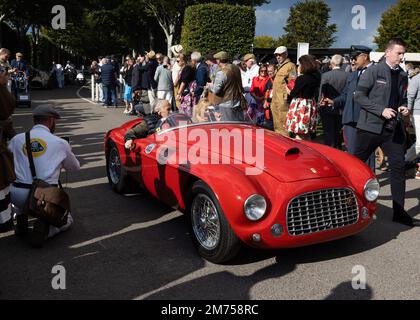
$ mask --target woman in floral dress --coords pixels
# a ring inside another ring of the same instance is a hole
[[[187,64],[187,59],[184,54],[180,54],[178,58],[177,57],[177,62],[182,69],[179,79],[178,83],[179,87],[176,98],[180,103],[179,107],[179,111],[191,117],[193,116],[193,109],[195,104],[195,100],[194,95],[196,83],[195,78],[195,72],[194,68]]]
[[[299,75],[296,80],[293,90],[287,89],[290,93],[291,102],[286,121],[286,128],[290,133],[295,134],[297,139],[309,140],[312,133],[316,131],[317,124],[319,118],[316,104],[321,78],[317,63],[313,57],[309,55],[304,55],[299,60]]]

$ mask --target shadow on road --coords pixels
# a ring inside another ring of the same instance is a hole
[[[366,288],[357,290],[353,289],[351,282],[344,282],[339,285],[331,291],[330,295],[328,295],[324,300],[372,300],[373,296],[373,290],[370,286],[366,285]]]

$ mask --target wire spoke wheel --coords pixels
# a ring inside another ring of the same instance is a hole
[[[121,178],[121,161],[117,149],[113,148],[110,153],[109,158],[109,175],[111,180],[114,185],[116,185],[120,182]]]
[[[220,223],[219,214],[211,198],[204,194],[198,194],[194,199],[192,205],[192,226],[194,234],[198,242],[207,250],[212,250],[216,249],[220,241],[220,229],[221,231]]]

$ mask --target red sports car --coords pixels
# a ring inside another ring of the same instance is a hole
[[[192,238],[201,256],[214,263],[222,263],[234,258],[242,243],[259,248],[280,248],[305,246],[343,238],[361,232],[372,222],[377,207],[376,202],[379,195],[379,184],[371,170],[359,160],[343,152],[315,143],[293,140],[254,126],[248,123],[236,122],[212,122],[194,123],[187,116],[180,114],[171,114],[154,133],[145,138],[135,140],[135,147],[131,150],[125,149],[125,133],[143,120],[139,118],[107,133],[105,139],[105,151],[107,162],[107,173],[111,187],[118,193],[127,193],[133,183],[147,190],[156,198],[186,214],[190,225]]]

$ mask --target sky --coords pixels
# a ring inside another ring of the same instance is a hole
[[[376,44],[374,44],[373,39],[379,26],[380,20],[382,15],[388,8],[397,3],[397,0],[325,0],[331,9],[330,16],[330,24],[333,23],[337,24],[336,42],[331,46],[334,48],[347,48],[354,44],[367,45],[374,49],[376,48]],[[296,0],[271,0],[270,4],[257,7],[256,13],[257,17],[256,36],[268,35],[277,38],[284,33],[283,27],[285,26],[289,13],[289,7],[300,1]],[[366,30],[355,30],[352,26],[352,21],[357,14],[352,12],[352,8],[357,5],[361,5],[365,8],[366,14]]]

